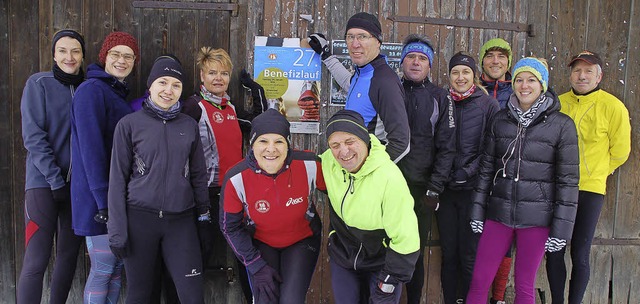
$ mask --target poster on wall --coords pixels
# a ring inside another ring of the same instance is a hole
[[[274,108],[287,117],[291,125],[291,133],[318,134],[320,117],[320,99],[321,63],[320,57],[310,48],[300,47],[300,38],[280,38],[257,36],[255,40],[254,61],[254,79],[265,89],[265,93],[270,108]]]
[[[401,77],[401,68],[400,63],[402,48],[402,43],[382,43],[380,53],[387,56],[387,62],[396,73]],[[332,52],[345,67],[352,73],[355,71],[351,60],[348,53],[347,45],[345,40],[334,40],[331,42]],[[340,87],[333,77],[331,77],[330,86],[330,106],[343,106],[346,104],[347,92]]]

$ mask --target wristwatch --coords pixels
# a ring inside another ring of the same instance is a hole
[[[425,194],[426,196],[434,198],[438,198],[439,197],[439,193],[435,192],[436,191],[427,190]]]
[[[385,293],[389,293],[389,294],[394,292],[395,288],[396,287],[392,284],[388,284],[383,282],[379,282],[378,285],[379,289],[383,292]]]

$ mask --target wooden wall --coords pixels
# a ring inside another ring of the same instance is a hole
[[[135,8],[129,0],[46,0],[32,1],[0,0],[0,59],[4,67],[0,71],[0,132],[0,270],[0,302],[13,303],[17,278],[21,269],[24,241],[23,199],[25,151],[22,144],[19,107],[23,85],[30,74],[51,68],[50,41],[56,30],[73,27],[84,34],[87,48],[86,63],[95,62],[104,36],[114,30],[128,31],[138,38],[142,59],[129,78],[132,89],[131,98],[144,93],[146,77],[155,57],[168,51],[179,57],[188,73],[185,94],[199,81],[193,55],[200,46],[222,47],[228,50],[235,64],[229,94],[239,100],[244,100],[237,81],[240,69],[253,66],[253,36],[302,37],[314,32],[324,33],[330,39],[342,39],[347,19],[356,12],[365,11],[378,15],[383,27],[384,41],[401,42],[410,32],[427,34],[435,44],[437,56],[430,76],[436,84],[447,84],[447,61],[456,51],[465,50],[476,56],[483,41],[500,36],[512,44],[515,59],[531,54],[548,59],[551,67],[551,85],[558,93],[569,90],[567,62],[572,55],[586,48],[600,53],[606,63],[602,87],[624,101],[632,115],[633,147],[630,160],[609,179],[607,199],[598,227],[592,258],[592,278],[585,303],[606,303],[610,292],[614,303],[639,303],[640,283],[632,277],[637,274],[640,239],[639,174],[640,108],[639,87],[640,3],[636,0],[550,0],[544,1],[506,0],[227,0],[196,1],[200,3],[230,2],[239,4],[236,12],[188,9]],[[530,37],[524,32],[399,22],[389,20],[395,16],[407,16],[533,24],[535,36]],[[431,246],[426,250],[426,291],[422,303],[440,303],[438,231],[433,229]],[[323,249],[308,297],[308,303],[332,303],[326,251]],[[321,135],[295,135],[294,146],[321,152],[327,148]],[[69,303],[79,303],[86,274],[87,258],[83,253]],[[208,302],[238,303],[237,295],[228,295]],[[337,108],[323,107],[321,129],[327,119]],[[537,285],[549,295],[542,267]],[[321,198],[320,212],[328,223],[328,213]],[[299,14],[311,14],[313,22],[300,19]],[[322,82],[324,90],[328,92],[328,76]],[[328,105],[328,96],[323,93],[322,103]],[[238,288],[232,282],[228,288]]]

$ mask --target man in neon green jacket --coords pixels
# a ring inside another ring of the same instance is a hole
[[[622,102],[614,96],[600,88],[599,84],[602,79],[602,61],[597,53],[583,51],[572,58],[568,66],[571,68],[570,81],[572,90],[559,96],[562,112],[570,116],[574,121],[577,129],[580,158],[580,174],[578,207],[571,244],[572,269],[569,290],[569,303],[581,303],[589,280],[590,271],[589,258],[590,250],[597,223],[604,200],[607,176],[611,174],[628,159],[631,148],[631,130],[628,110]],[[566,269],[563,250],[547,254],[547,274],[552,295],[552,303],[564,303],[564,295],[566,276]]]
[[[359,303],[363,300],[370,303],[398,303],[403,283],[410,280],[418,254],[420,243],[416,216],[413,210],[413,200],[403,175],[387,154],[385,148],[375,136],[368,134],[361,115],[351,110],[340,110],[328,121],[326,134],[328,139],[329,149],[321,155],[323,172],[331,205],[330,214],[330,227],[328,251],[330,258],[332,281],[335,303]]]

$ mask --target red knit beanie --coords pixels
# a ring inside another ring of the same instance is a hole
[[[138,45],[136,40],[131,34],[124,32],[113,32],[108,35],[105,38],[99,53],[99,63],[103,66],[105,65],[106,57],[109,50],[116,46],[121,45],[127,46],[131,48],[136,56],[135,63],[138,63],[140,59]]]

